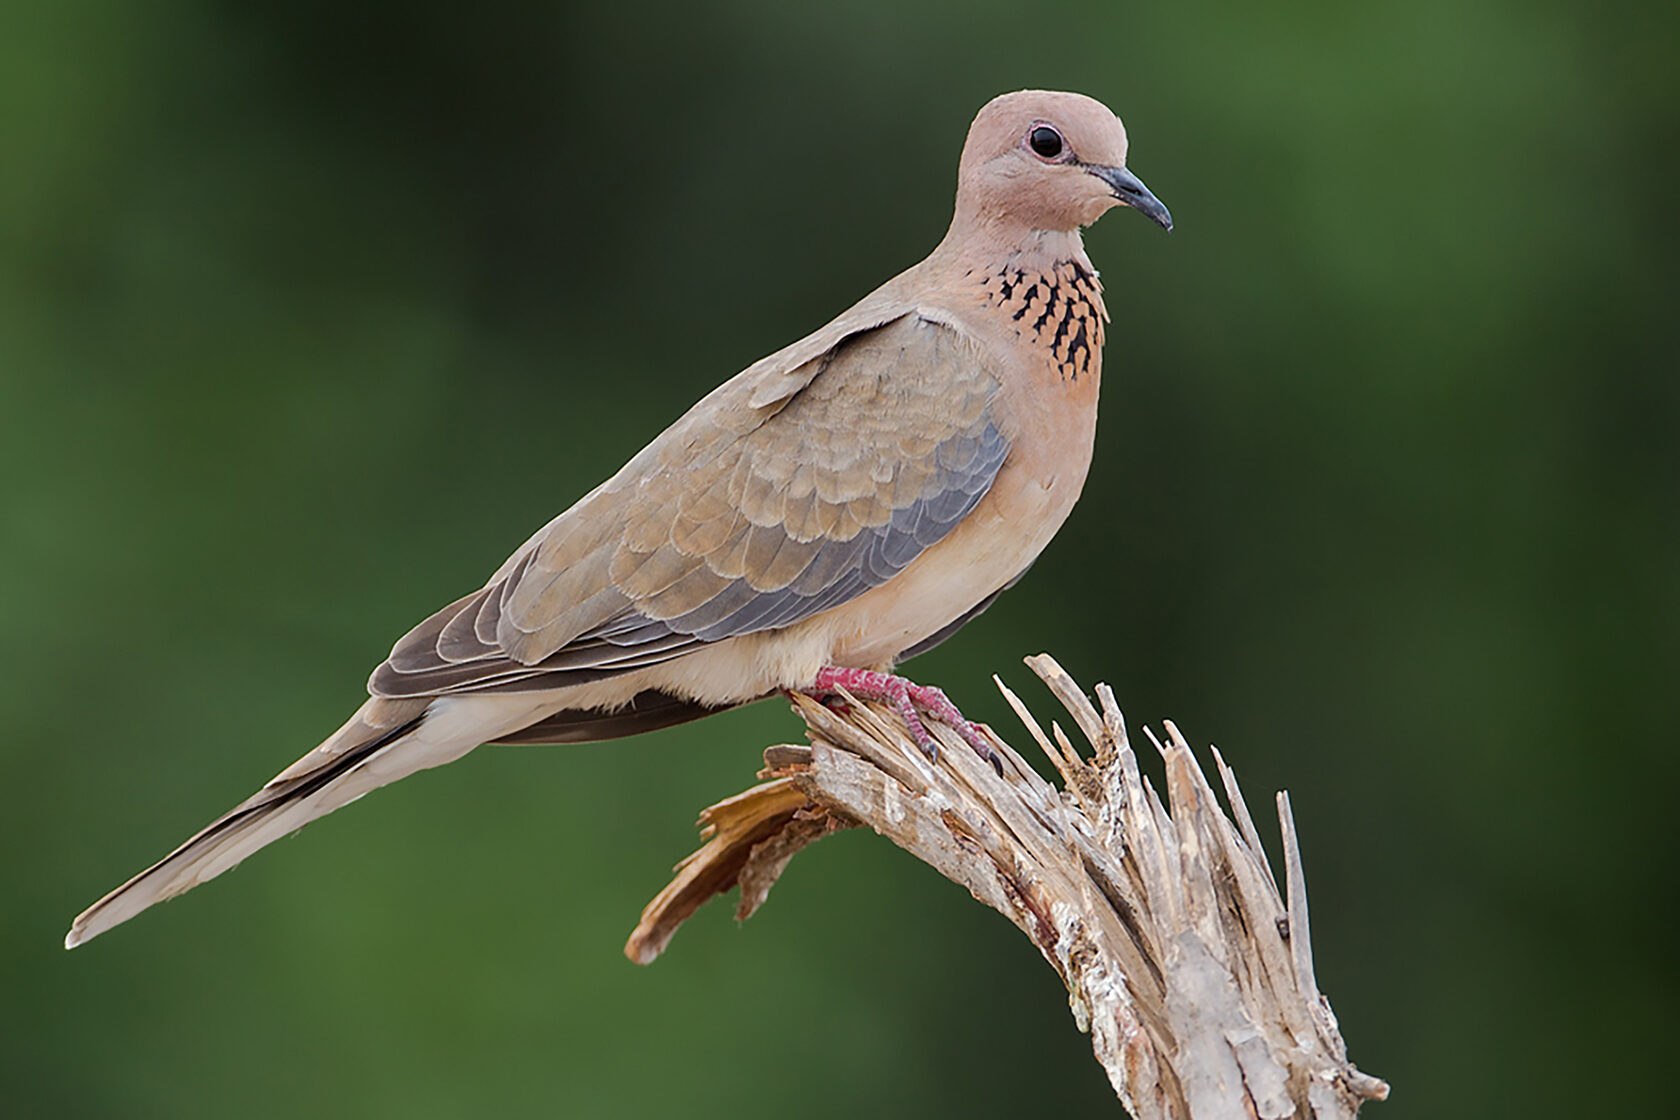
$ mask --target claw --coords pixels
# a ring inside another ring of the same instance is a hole
[[[1004,774],[1002,759],[974,725],[939,688],[919,685],[897,675],[869,670],[830,667],[820,670],[811,691],[818,696],[834,696],[838,689],[844,689],[856,697],[890,705],[904,721],[914,742],[934,763],[939,759],[938,745],[924,723],[923,713],[951,727],[980,758],[989,763],[1000,777]]]

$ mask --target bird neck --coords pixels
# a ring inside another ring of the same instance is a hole
[[[924,264],[924,277],[953,291],[998,336],[1027,342],[1031,366],[1052,380],[1094,394],[1100,382],[1101,353],[1108,317],[1097,272],[1086,253],[1079,230],[1049,231],[1010,227],[1007,214],[984,221],[959,210],[946,237]]]
[[[1037,230],[1008,212],[972,213],[959,206],[946,236],[934,252],[933,258],[962,271],[992,269],[1004,264],[1027,271],[1049,272],[1062,262],[1076,262],[1094,274],[1079,230]]]

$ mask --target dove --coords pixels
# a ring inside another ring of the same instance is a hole
[[[1127,131],[1101,102],[1071,92],[1019,91],[992,99],[973,120],[960,158],[953,220],[934,251],[819,329],[721,383],[618,471],[530,537],[480,588],[437,611],[401,638],[367,681],[368,699],[339,729],[246,800],[76,917],[65,943],[69,949],[233,867],[264,846],[388,783],[458,759],[483,744],[595,742],[656,729],[790,691],[881,701],[898,713],[917,742],[937,757],[926,719],[945,723],[985,757],[992,749],[943,693],[894,675],[896,665],[948,638],[1021,578],[1070,514],[1092,463],[1107,309],[1080,231],[1114,207],[1130,207],[1170,231],[1170,212],[1126,166]]]

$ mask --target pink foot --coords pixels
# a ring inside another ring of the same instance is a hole
[[[852,668],[828,667],[819,671],[811,689],[814,695],[833,697],[837,689],[843,689],[857,698],[890,705],[905,722],[914,741],[935,762],[938,757],[938,746],[923,721],[923,713],[949,726],[984,760],[991,764],[1001,777],[1003,771],[1002,760],[974,726],[939,688],[919,685],[900,676],[882,672]]]

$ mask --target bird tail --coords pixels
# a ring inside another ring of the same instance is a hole
[[[227,871],[266,845],[390,782],[461,757],[483,740],[472,732],[484,725],[427,700],[370,700],[332,737],[264,785],[259,791],[192,837],[163,859],[106,895],[76,918],[64,942],[71,949],[140,913],[154,904],[180,894]]]

